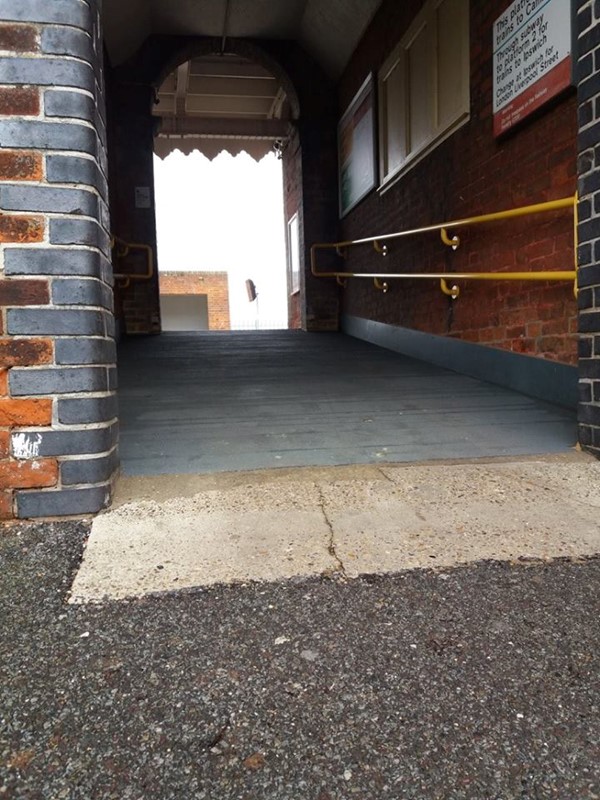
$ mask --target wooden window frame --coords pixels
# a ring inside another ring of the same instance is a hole
[[[458,35],[462,37],[462,46],[460,56],[461,91],[457,94],[459,101],[455,113],[445,120],[439,120],[439,87],[440,81],[439,38],[444,32],[440,31],[438,10],[447,0],[428,0],[425,4],[404,35],[384,63],[378,74],[379,120],[379,164],[380,192],[384,192],[416,164],[470,119],[470,50],[469,27],[469,0],[459,0],[464,6],[455,31],[447,31],[445,35]],[[411,150],[410,135],[410,117],[409,56],[411,47],[427,25],[432,25],[434,44],[432,50],[435,56],[432,69],[433,93],[429,99],[432,124],[429,136],[416,147]],[[394,167],[389,169],[390,141],[388,134],[388,116],[393,103],[397,104],[394,109],[400,120],[400,129],[396,128],[398,146],[404,149],[404,158]],[[403,70],[396,77],[396,92],[388,91],[388,81],[397,69]]]

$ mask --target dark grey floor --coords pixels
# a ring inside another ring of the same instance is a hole
[[[342,582],[321,578],[280,583],[225,586],[94,606],[68,606],[63,603],[88,532],[84,523],[53,523],[12,529],[0,538],[0,797],[12,800],[522,800],[596,800],[600,795],[600,699],[598,681],[600,665],[600,561],[505,564],[484,563],[442,572],[422,570]]]
[[[310,334],[294,331],[236,333],[168,334],[123,342],[120,352],[121,455],[124,472],[130,475],[210,472],[261,468],[417,461],[437,459],[539,454],[566,451],[576,443],[575,413],[415,360],[341,334]]]

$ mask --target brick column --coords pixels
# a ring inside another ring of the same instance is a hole
[[[0,342],[0,511],[2,518],[30,518],[95,513],[110,501],[110,483],[117,466],[114,327],[108,221],[101,29],[98,0],[0,0],[0,303],[2,307]]]
[[[580,383],[579,438],[581,445],[600,457],[600,71],[598,67],[600,52],[600,4],[591,0],[579,0],[577,19],[578,57],[576,72],[578,82],[579,158],[579,248],[578,252],[579,270],[579,369]]]
[[[117,303],[123,310],[123,332],[129,334],[157,334],[161,332],[154,188],[154,171],[153,164],[155,119],[151,114],[154,92],[150,85],[131,85],[116,76],[110,84],[109,103],[109,118],[112,122],[109,127],[110,176],[110,201],[114,232],[125,241],[144,244],[152,247],[154,266],[153,276],[150,280],[134,281],[125,289],[116,285]],[[149,203],[136,204],[136,187],[142,187],[148,191]],[[136,272],[136,265],[125,260],[120,268],[125,272]]]

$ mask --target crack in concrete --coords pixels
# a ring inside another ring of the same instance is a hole
[[[385,479],[393,484],[395,484],[395,482],[380,466],[376,467],[377,470]]]
[[[325,498],[323,494],[322,489],[318,486],[319,498],[319,507],[323,515],[324,520],[329,530],[329,541],[327,549],[330,556],[334,559],[338,566],[335,572],[340,574],[344,579],[347,577],[344,563],[338,555],[336,550],[334,529],[325,507]]]

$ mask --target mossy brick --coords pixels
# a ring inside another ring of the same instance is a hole
[[[83,309],[10,309],[7,313],[7,332],[14,335],[77,335],[86,336],[103,335],[105,331],[104,313],[100,311]]]
[[[97,135],[93,129],[85,125],[77,123],[53,122],[46,122],[34,120],[21,120],[5,119],[0,121],[0,141],[3,147],[19,149],[63,150],[67,151],[81,152],[96,156],[98,149],[98,140]]]
[[[59,399],[57,408],[58,419],[61,424],[90,424],[110,421],[116,418],[118,413],[118,403],[116,395],[114,394],[97,397]]]
[[[63,24],[91,31],[93,23],[91,7],[83,0],[49,0],[42,2],[34,0],[0,0],[0,19],[6,21],[57,24]]]
[[[25,185],[7,185],[0,187],[0,207],[7,211],[20,211],[60,213],[96,217],[99,213],[98,197],[93,192],[80,189]]]
[[[113,296],[112,289],[104,283],[95,279],[55,279],[52,283],[52,300],[55,305],[74,305],[97,306],[112,310],[113,304]]]
[[[56,363],[60,365],[95,364],[103,364],[110,365],[116,363],[116,346],[113,339],[76,337],[72,338],[56,339],[55,352]]]
[[[5,275],[11,275],[86,276],[102,276],[111,265],[99,252],[83,249],[61,248],[53,248],[28,249],[20,248],[6,248],[5,253]]]
[[[111,495],[110,486],[104,486],[79,489],[39,491],[15,491],[18,519],[28,519],[57,516],[71,516],[85,514],[94,514],[100,511],[109,504]]]
[[[27,396],[63,395],[79,393],[107,391],[107,381],[106,368],[102,367],[80,366],[82,367],[59,367],[28,369],[13,368],[10,372],[9,381],[12,397]]]
[[[118,454],[116,450],[108,455],[97,458],[89,459],[66,460],[61,462],[60,472],[62,485],[91,484],[96,484],[106,482],[111,478],[118,468]]]
[[[93,93],[95,89],[95,76],[92,67],[86,62],[62,58],[40,58],[0,57],[0,83],[10,85],[57,86],[68,86],[89,91]]]

